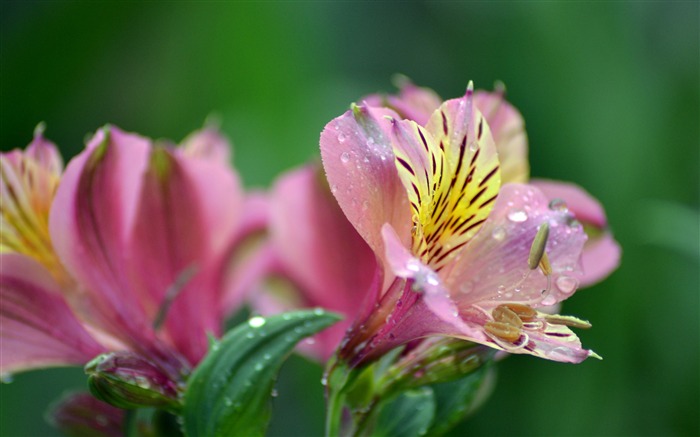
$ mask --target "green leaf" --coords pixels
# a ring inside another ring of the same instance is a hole
[[[338,321],[341,317],[318,309],[283,314],[267,318],[255,317],[228,332],[220,342],[214,344],[208,354],[190,377],[185,395],[183,413],[185,434],[190,437],[211,436],[263,436],[270,417],[270,401],[274,380],[284,360],[300,340],[316,333]]]
[[[458,380],[431,385],[434,395],[436,409],[433,424],[428,433],[432,436],[444,434],[468,416],[481,405],[491,392],[495,376],[495,366],[486,365]]]
[[[408,437],[421,436],[426,434],[433,420],[435,413],[435,404],[434,395],[432,389],[428,387],[424,387],[419,389],[406,391],[402,393],[396,398],[388,402],[382,409],[378,417],[376,426],[372,435],[378,437]]]

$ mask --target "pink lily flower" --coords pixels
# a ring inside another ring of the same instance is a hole
[[[346,315],[345,319],[299,345],[301,352],[325,362],[336,350],[344,334],[361,305],[364,291],[369,288],[378,265],[371,249],[348,221],[334,198],[319,166],[309,165],[283,174],[276,181],[269,196],[269,241],[264,249],[260,252],[258,265],[266,263],[259,271],[268,277],[261,291],[250,295],[253,308],[264,315],[277,313],[298,308],[321,307]]]
[[[148,359],[175,381],[201,359],[208,349],[208,334],[219,335],[222,325],[223,276],[232,238],[237,234],[243,197],[237,176],[226,164],[228,144],[211,130],[190,138],[182,149],[153,144],[151,140],[110,127],[100,130],[60,176],[60,160],[54,146],[38,136],[25,152],[15,151],[2,155],[2,183],[3,225],[0,282],[0,313],[2,349],[0,372],[8,373],[31,368],[61,365],[83,365],[100,353],[111,351],[130,351]]]
[[[621,250],[608,228],[604,211],[599,202],[579,187],[570,183],[551,181],[544,183],[534,182],[532,183],[542,190],[549,199],[556,202],[562,200],[566,201],[559,207],[569,207],[583,225],[589,237],[589,242],[585,245],[582,261],[583,276],[579,286],[588,286],[597,283],[613,272],[619,265]],[[505,86],[498,82],[495,92],[476,91],[474,95],[474,104],[483,115],[491,130],[500,162],[501,180],[502,184],[517,182],[526,184],[529,180],[528,142],[523,118],[519,111],[505,100]],[[442,99],[431,89],[416,86],[407,78],[399,77],[397,84],[399,88],[399,94],[386,96],[372,95],[365,98],[366,104],[379,107],[384,106],[396,111],[401,118],[413,120],[424,127],[433,112],[441,105]]]
[[[536,187],[520,184],[501,185],[501,169],[496,146],[488,122],[475,105],[471,84],[464,98],[446,101],[432,114],[425,127],[411,120],[401,120],[394,110],[359,105],[329,123],[321,135],[321,154],[331,189],[346,216],[381,261],[383,277],[369,293],[370,301],[354,324],[339,354],[353,365],[366,362],[407,341],[434,335],[449,335],[513,353],[529,354],[556,361],[579,362],[595,353],[584,349],[568,326],[590,327],[589,323],[572,317],[546,314],[535,309],[554,305],[572,295],[582,277],[579,260],[587,236],[569,211],[550,205],[549,199]]]

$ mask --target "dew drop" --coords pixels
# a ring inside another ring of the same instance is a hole
[[[224,400],[225,405],[229,407],[233,405],[233,402],[231,398],[227,397]]]
[[[472,281],[466,281],[459,287],[459,291],[464,294],[467,294],[473,291],[474,287],[474,285]]]
[[[567,212],[568,208],[566,203],[563,199],[559,198],[555,198],[550,201],[548,206],[550,210],[563,212]]]
[[[263,326],[266,322],[265,318],[258,316],[256,316],[249,319],[248,323],[250,327],[254,328],[258,328]]]
[[[343,143],[345,142],[346,138],[346,137],[343,133],[339,133],[337,137],[338,142]]]
[[[340,157],[342,163],[348,163],[350,159],[350,156],[348,152],[343,152]]]
[[[278,395],[278,391],[276,389],[272,389],[271,393],[271,397],[277,397]]]
[[[578,281],[576,278],[568,276],[559,276],[556,281],[556,285],[559,290],[566,294],[571,294],[576,289],[578,285]]]
[[[307,338],[304,342],[309,345],[314,345],[316,342],[317,341],[313,338]]]
[[[525,221],[529,218],[526,212],[522,210],[512,210],[507,216],[508,219],[513,222],[520,223]]]
[[[557,302],[556,301],[555,297],[550,294],[551,295],[546,296],[541,302],[541,305],[544,306],[550,306],[555,304]]]
[[[258,363],[254,366],[254,370],[257,371],[261,371],[264,367],[262,363]]]
[[[13,382],[15,380],[14,379],[12,374],[7,372],[2,372],[4,373],[0,374],[0,382],[4,384],[9,384]]]
[[[495,240],[499,241],[503,241],[505,238],[506,234],[506,230],[502,227],[498,226],[499,227],[494,228],[492,232],[492,236]]]
[[[363,211],[367,211],[369,208],[369,201],[365,200],[362,203],[362,209]]]
[[[105,427],[109,424],[109,420],[108,419],[105,415],[101,414],[99,414],[94,418],[96,418],[96,422],[101,426]]]
[[[337,184],[336,186],[335,184],[331,186],[331,191],[332,193],[336,193],[338,189]]]
[[[478,143],[474,142],[472,142],[469,146],[469,150],[472,152],[476,152],[478,149],[479,148]]]
[[[419,272],[421,270],[421,266],[419,261],[415,260],[412,259],[407,262],[406,267],[409,271],[415,272]]]

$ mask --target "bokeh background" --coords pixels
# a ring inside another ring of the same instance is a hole
[[[460,95],[471,78],[478,88],[490,88],[496,79],[507,84],[509,100],[521,110],[527,122],[533,176],[575,181],[600,199],[607,209],[611,226],[624,250],[621,267],[607,281],[580,292],[565,304],[565,312],[591,319],[595,328],[580,334],[586,344],[605,358],[570,366],[516,355],[499,364],[499,380],[494,394],[481,410],[452,434],[476,436],[617,436],[700,435],[699,415],[699,184],[700,14],[698,2],[438,2],[434,3],[344,2],[3,2],[0,17],[0,132],[2,150],[26,146],[38,121],[47,122],[46,134],[70,157],[82,148],[85,135],[108,122],[155,138],[181,139],[214,113],[235,145],[235,163],[248,187],[267,187],[278,173],[317,157],[318,138],[324,124],[365,93],[394,90],[389,78],[399,72],[449,98]],[[86,386],[81,369],[55,369],[15,375],[13,383],[0,386],[0,435],[5,436],[47,436],[56,434],[42,419],[48,404],[66,390]],[[321,433],[323,404],[320,367],[295,357],[282,370],[270,436],[312,436]]]

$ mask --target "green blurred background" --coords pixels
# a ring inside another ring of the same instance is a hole
[[[46,121],[46,134],[70,157],[82,148],[84,136],[107,122],[153,137],[179,140],[215,113],[235,145],[235,162],[247,186],[267,187],[277,174],[317,156],[318,136],[325,123],[345,110],[351,101],[372,91],[393,91],[389,77],[400,72],[450,98],[460,95],[471,78],[478,88],[490,88],[495,80],[506,82],[510,100],[521,110],[527,122],[533,176],[575,181],[602,200],[624,252],[621,267],[607,281],[577,294],[565,306],[565,312],[591,319],[595,328],[580,334],[585,344],[606,358],[570,366],[516,355],[501,363],[496,393],[474,417],[455,430],[454,435],[615,436],[699,435],[699,257],[698,253],[700,14],[698,2],[446,2],[442,3],[264,2],[4,2],[1,7],[0,88],[2,150],[26,146],[38,121]],[[56,435],[41,419],[49,403],[64,391],[85,385],[81,369],[57,369],[17,375],[12,383],[0,386],[0,435],[5,436]],[[321,432],[323,402],[319,367],[294,357],[282,372],[270,436],[312,436]]]

